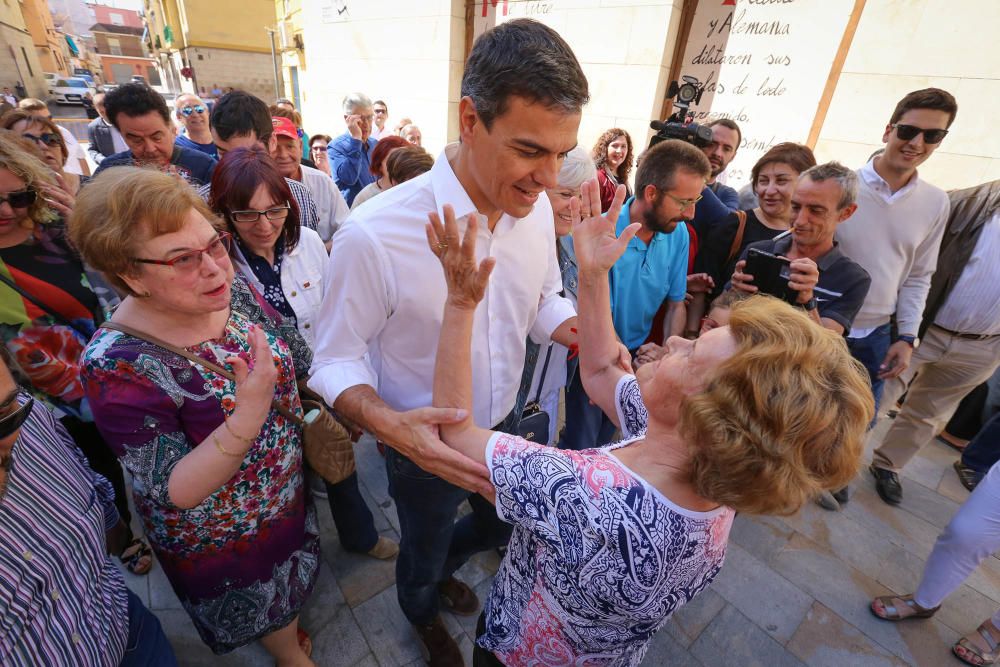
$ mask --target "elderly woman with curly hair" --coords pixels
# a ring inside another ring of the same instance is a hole
[[[75,246],[118,288],[128,294],[107,324],[92,338],[83,356],[84,385],[97,425],[133,477],[133,496],[148,536],[166,576],[205,643],[218,655],[258,640],[281,667],[308,666],[311,642],[298,628],[298,615],[316,580],[319,563],[318,525],[304,488],[301,433],[293,417],[302,418],[292,353],[284,333],[272,323],[277,315],[235,273],[230,257],[231,235],[193,189],[166,173],[122,166],[98,175],[80,194],[70,229]]]
[[[873,402],[862,367],[852,359],[839,337],[788,305],[767,297],[754,297],[734,307],[729,326],[713,329],[694,342],[677,337],[669,339],[667,355],[630,376],[617,367],[618,351],[611,316],[608,272],[640,225],[632,224],[616,239],[615,226],[625,193],[621,186],[606,216],[588,214],[600,208],[596,181],[583,185],[585,219],[573,226],[579,271],[580,370],[588,393],[619,424],[626,439],[617,445],[581,451],[558,450],[478,427],[470,418],[473,387],[469,353],[474,311],[483,296],[495,258],[476,263],[476,223],[472,219],[462,240],[451,208],[444,207],[444,224],[432,213],[428,239],[444,267],[448,290],[435,370],[434,406],[455,409],[461,421],[440,425],[441,437],[449,446],[488,466],[499,516],[514,525],[513,536],[479,623],[475,665],[523,666],[582,664],[639,665],[650,639],[675,610],[706,588],[720,571],[734,512],[791,514],[822,488],[835,488],[856,474]]]
[[[133,574],[147,574],[153,564],[149,546],[132,534],[122,468],[94,425],[90,406],[85,396],[80,375],[80,365],[84,347],[111,308],[118,303],[118,297],[99,275],[89,270],[67,238],[65,227],[43,194],[55,185],[54,171],[37,157],[35,148],[12,132],[0,129],[0,332],[10,367],[18,383],[26,387],[55,414],[87,458],[92,468],[113,483],[116,493],[116,507],[123,520],[109,535],[109,546]]]
[[[597,171],[597,177],[600,188],[600,199],[603,212],[610,208],[618,185],[625,185],[627,196],[631,196],[632,192],[628,181],[634,164],[633,145],[630,135],[624,130],[620,128],[611,128],[603,133],[592,148],[592,155]]]

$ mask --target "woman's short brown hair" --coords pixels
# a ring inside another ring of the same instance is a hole
[[[681,410],[681,430],[691,447],[690,475],[695,491],[702,497],[750,514],[792,514],[821,490],[843,488],[857,474],[868,426],[874,413],[874,401],[866,371],[850,355],[842,337],[810,320],[803,312],[771,297],[755,296],[733,305],[729,328],[737,343],[737,353],[719,367],[702,392],[685,398]]]
[[[0,119],[0,125],[3,129],[12,130],[14,125],[22,121],[28,121],[29,125],[34,124],[39,124],[49,133],[58,138],[58,142],[63,160],[64,164],[68,158],[69,154],[68,148],[62,135],[57,126],[49,119],[42,116],[34,115],[28,111],[23,109],[15,109],[3,115]]]
[[[0,168],[6,169],[25,182],[26,187],[36,191],[36,200],[28,207],[28,217],[33,224],[48,223],[59,216],[47,205],[38,185],[43,184],[55,185],[52,171],[39,155],[37,147],[10,130],[0,129]]]
[[[808,146],[791,142],[783,142],[773,146],[756,162],[752,169],[751,186],[755,189],[760,171],[767,165],[773,163],[786,163],[800,174],[817,164],[814,154]]]
[[[410,145],[393,151],[385,160],[386,169],[390,180],[393,185],[402,183],[418,176],[428,171],[433,167],[434,161],[428,152],[419,146]]]
[[[150,238],[178,231],[186,225],[188,213],[194,209],[218,229],[224,230],[225,226],[191,186],[177,177],[157,170],[124,166],[106,170],[94,178],[80,191],[69,225],[70,238],[88,264],[100,271],[115,288],[133,294],[121,276],[135,273],[137,266],[134,260],[137,247]]]

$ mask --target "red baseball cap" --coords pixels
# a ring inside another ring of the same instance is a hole
[[[273,131],[275,135],[289,137],[287,138],[295,139],[299,137],[297,129],[292,121],[283,117],[272,117],[272,121]]]

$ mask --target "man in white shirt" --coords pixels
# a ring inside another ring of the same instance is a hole
[[[471,589],[451,575],[475,552],[505,544],[510,532],[487,501],[468,492],[491,493],[486,468],[448,448],[438,439],[436,424],[456,419],[455,410],[430,409],[436,348],[446,295],[446,283],[426,239],[427,214],[451,205],[464,231],[468,215],[480,216],[476,254],[498,258],[488,290],[476,313],[472,349],[474,383],[473,416],[478,425],[502,427],[514,405],[524,365],[526,336],[538,342],[575,343],[575,311],[562,296],[551,208],[544,190],[555,186],[563,157],[576,145],[582,105],[589,99],[587,81],[569,46],[551,29],[529,19],[506,22],[478,38],[466,63],[459,112],[459,143],[447,147],[430,172],[393,188],[355,211],[337,235],[309,385],[341,414],[366,429],[391,448],[387,453],[389,487],[399,514],[401,538],[396,577],[399,603],[429,652],[431,665],[463,665],[461,654],[439,617],[439,604],[458,614],[476,614],[479,603]],[[455,523],[458,505],[467,497],[474,511]]]
[[[318,170],[301,164],[302,143],[295,125],[291,120],[283,117],[272,117],[273,133],[276,140],[268,143],[269,151],[283,177],[301,182],[311,193],[318,209],[319,224],[316,230],[329,249],[332,236],[339,226],[348,217],[350,210],[331,177]]]
[[[373,104],[373,108],[374,120],[372,130],[370,136],[378,140],[391,134],[391,129],[387,129],[388,112],[386,103],[381,100],[376,100]]]
[[[858,170],[859,182],[858,208],[853,216],[839,226],[836,237],[842,251],[868,272],[872,280],[868,294],[847,337],[848,349],[869,371],[877,414],[885,381],[897,378],[909,368],[948,215],[949,203],[944,191],[918,178],[917,169],[941,143],[957,113],[957,103],[952,95],[942,89],[928,88],[909,93],[897,104],[883,135],[884,151]],[[871,469],[880,495],[888,502],[900,494],[897,472],[879,466],[877,460]],[[846,487],[832,496],[826,493],[819,503],[829,510],[848,500]],[[896,332],[894,341],[891,322],[894,317]]]

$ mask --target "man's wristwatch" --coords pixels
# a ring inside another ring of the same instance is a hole
[[[806,312],[811,312],[817,308],[817,302],[815,297],[811,297],[807,302],[799,304]]]
[[[919,346],[919,341],[917,337],[913,335],[903,334],[897,336],[897,340],[904,342],[908,344],[914,349]]]

